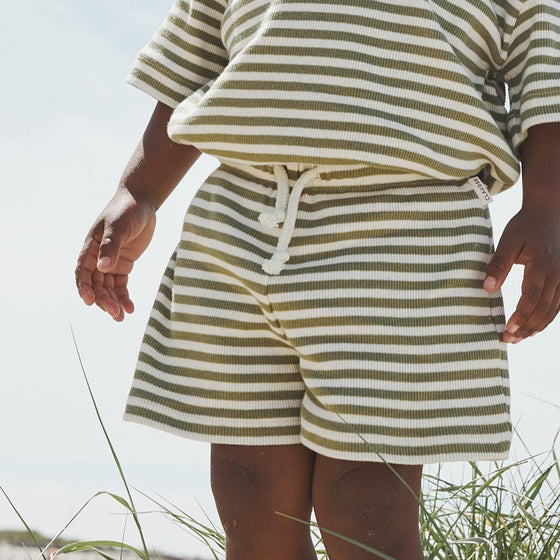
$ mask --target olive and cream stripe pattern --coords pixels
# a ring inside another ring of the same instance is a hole
[[[182,237],[163,277],[145,333],[124,419],[203,441],[248,445],[303,444],[322,454],[335,458],[411,464],[466,460],[495,460],[507,458],[511,439],[510,398],[505,343],[501,342],[505,316],[500,293],[489,295],[481,286],[493,244],[487,205],[470,183],[447,184],[420,180],[400,186],[376,186],[367,168],[348,170],[321,168],[320,177],[303,190],[290,246],[291,257],[280,275],[265,274],[261,264],[275,251],[279,233],[260,224],[257,216],[275,206],[276,180],[271,167],[223,163],[203,182],[186,213]],[[310,165],[287,164],[290,188]]]
[[[169,125],[170,136],[177,142],[196,145],[203,152],[231,162],[253,164],[300,162],[328,165],[369,165],[382,175],[413,172],[428,177],[453,180],[486,172],[482,178],[494,194],[514,184],[519,176],[518,149],[531,125],[560,120],[560,4],[556,0],[346,0],[177,0],[154,38],[142,49],[127,79],[132,84],[175,109]]]

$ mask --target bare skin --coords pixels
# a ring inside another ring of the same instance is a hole
[[[386,465],[382,463],[339,460],[317,455],[313,477],[313,505],[319,526],[353,539],[398,560],[424,560],[419,530],[419,498],[421,491],[423,465]],[[323,530],[322,535],[330,560],[372,560],[375,555]],[[392,470],[394,469],[413,492],[409,490]]]
[[[246,446],[212,445],[212,486],[220,516],[227,534],[227,560],[316,560],[307,526],[277,515],[277,511],[308,521],[313,507],[320,525],[378,549],[397,560],[423,560],[418,531],[418,505],[416,499],[420,492],[422,465],[391,465],[411,488],[412,494],[385,464],[337,460],[316,454],[302,446]],[[115,194],[93,224],[85,240],[76,269],[76,282],[80,296],[87,305],[96,304],[117,322],[135,310],[126,286],[134,263],[148,246],[154,232],[156,212],[201,154],[194,146],[178,145],[168,139],[166,128],[172,110],[159,102],[142,138],[126,167]],[[522,148],[523,176],[523,202],[521,210],[508,223],[487,271],[483,287],[489,292],[500,289],[514,263],[525,265],[522,292],[517,308],[507,323],[504,341],[515,343],[544,329],[556,316],[560,308],[560,122],[531,127]],[[372,555],[325,532],[323,537],[331,560],[369,560]]]
[[[155,225],[155,213],[201,154],[194,146],[176,144],[168,138],[166,128],[172,109],[159,102],[142,138],[126,167],[115,194],[95,221],[86,238],[76,267],[76,282],[80,296],[87,305],[96,304],[118,321],[122,321],[126,313],[131,313],[134,308],[127,289],[128,277],[135,261],[146,249],[151,239]],[[501,288],[513,264],[525,265],[521,299],[507,324],[504,341],[516,343],[543,330],[556,316],[560,309],[560,123],[548,123],[531,127],[521,150],[521,160],[523,164],[523,202],[521,210],[511,219],[504,231],[487,271],[484,287],[489,293]]]
[[[162,103],[158,103],[143,135],[124,171],[115,194],[95,221],[87,235],[79,257],[75,275],[80,298],[88,305],[96,304],[116,321],[122,321],[127,313],[131,313],[135,310],[127,289],[129,275],[135,262],[149,245],[155,228],[156,212],[201,154],[194,146],[180,145],[169,140],[166,128],[172,109]]]
[[[308,526],[297,521],[283,517],[281,513],[309,523],[313,507],[320,527],[344,535],[398,560],[424,560],[419,534],[418,503],[421,487],[422,465],[391,465],[413,490],[414,495],[385,463],[361,462],[332,459],[315,453],[301,445],[253,446],[219,445],[213,444],[211,458],[212,488],[220,518],[226,534],[226,559],[234,560],[316,560]],[[322,530],[323,541],[331,560],[369,560],[375,557],[372,553]]]
[[[522,208],[507,224],[494,255],[488,267],[484,287],[489,292],[497,290],[502,286],[513,264],[524,264],[524,276],[522,284],[522,294],[515,311],[507,322],[504,342],[516,343],[543,330],[558,314],[560,306],[560,123],[547,123],[531,127],[521,149],[521,159],[523,166],[523,199]]]
[[[217,508],[226,536],[226,560],[317,560],[311,537],[309,527],[281,516],[274,512],[280,512],[305,521],[310,521],[312,505],[312,485],[315,456],[313,452],[300,445],[256,446],[211,445],[211,484]]]

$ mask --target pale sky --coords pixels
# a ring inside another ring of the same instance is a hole
[[[123,81],[137,53],[151,36],[168,11],[172,0],[117,0],[79,3],[69,0],[18,3],[0,0],[3,17],[2,58],[1,151],[3,175],[1,231],[3,262],[1,282],[3,387],[0,396],[0,482],[32,527],[54,535],[92,494],[103,489],[125,495],[90,403],[73,346],[70,328],[72,324],[99,406],[130,483],[155,498],[162,496],[200,520],[204,517],[197,502],[216,520],[208,478],[209,446],[121,420],[143,330],[163,269],[178,239],[183,215],[195,190],[218,163],[213,157],[203,156],[160,211],[155,239],[132,273],[131,294],[138,310],[119,325],[97,309],[84,307],[75,291],[73,277],[75,260],[89,226],[113,192],[122,171],[145,126],[155,102]],[[560,385],[557,354],[560,326],[559,320],[545,332],[510,349],[513,422],[532,454],[549,450],[560,423]],[[65,533],[68,537],[84,539],[120,539],[123,529],[122,510],[107,498],[98,498]],[[158,514],[143,515],[149,544],[162,552],[204,554],[205,548]],[[520,205],[519,185],[492,202],[496,238]],[[518,300],[521,270],[515,269],[504,291],[508,317]],[[0,528],[22,528],[17,518],[0,495]],[[510,462],[529,454],[515,434]],[[465,463],[448,464],[450,474],[460,480]],[[126,540],[138,545],[132,523],[128,523]],[[139,509],[150,509],[149,503],[137,496]],[[493,465],[480,462],[483,471]]]

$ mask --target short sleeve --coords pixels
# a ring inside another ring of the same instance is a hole
[[[163,23],[149,42],[139,53],[125,81],[165,104],[173,108],[195,91],[215,78],[222,72],[228,61],[228,55],[221,40],[220,29],[222,18],[227,0],[176,0]]]
[[[507,56],[503,69],[504,79],[508,85],[510,108],[508,119],[508,130],[515,153],[519,155],[519,147],[525,138],[530,127],[538,124],[560,121],[560,0],[520,0],[516,15],[504,36]]]

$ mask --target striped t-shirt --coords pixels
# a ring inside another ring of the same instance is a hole
[[[169,124],[169,135],[176,142],[195,145],[200,151],[232,162],[252,164],[305,163],[328,165],[368,165],[396,182],[412,174],[430,178],[455,180],[479,174],[494,194],[514,184],[519,176],[519,148],[531,125],[560,121],[560,0],[176,0],[163,24],[138,57],[126,81],[175,109]]]

